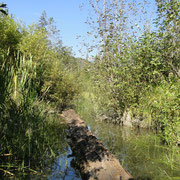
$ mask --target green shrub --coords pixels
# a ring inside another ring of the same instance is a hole
[[[179,56],[180,52],[179,39],[179,10],[180,4],[177,0],[167,1],[157,0],[157,17],[154,21],[156,28],[151,31],[150,28],[145,29],[144,32],[138,32],[127,33],[125,23],[121,24],[119,31],[113,34],[113,27],[117,27],[117,25],[122,19],[122,22],[126,22],[126,12],[122,10],[122,14],[119,14],[119,18],[117,21],[118,11],[112,12],[113,6],[116,10],[119,8],[116,3],[113,3],[108,6],[104,2],[103,7],[99,6],[101,1],[96,1],[97,5],[92,6],[98,16],[95,34],[99,35],[102,39],[99,46],[101,51],[95,58],[91,66],[91,75],[95,85],[94,89],[95,101],[99,104],[99,108],[103,113],[118,119],[120,122],[122,116],[125,111],[130,109],[136,113],[138,113],[134,116],[143,116],[148,126],[157,129],[161,129],[162,139],[166,143],[171,144],[179,142],[179,111],[178,107],[179,103],[179,89],[178,80],[180,76],[180,65]],[[99,23],[100,17],[105,23],[103,24]],[[138,37],[134,35],[138,33]]]
[[[48,115],[44,113],[47,108],[43,103],[38,100],[38,94],[36,90],[34,85],[34,81],[36,78],[36,69],[32,62],[32,58],[29,59],[24,56],[17,54],[16,62],[19,64],[14,66],[11,62],[11,58],[8,54],[1,58],[0,75],[1,84],[0,93],[0,138],[0,162],[1,170],[7,171],[14,174],[18,171],[23,172],[31,168],[44,167],[46,160],[52,160],[60,149],[63,151],[64,147],[59,146],[57,146],[57,138],[59,140],[60,136],[58,135],[61,130],[61,138],[63,142],[64,140],[63,126],[55,126],[55,120],[50,123]],[[55,116],[54,119],[58,119]]]
[[[0,37],[1,41],[0,46],[0,53],[2,54],[6,53],[8,48],[10,48],[10,54],[13,55],[15,49],[16,51],[17,47],[17,46],[21,39],[22,35],[20,31],[21,31],[21,29],[20,25],[11,18],[12,17],[6,16],[1,16],[0,14]]]

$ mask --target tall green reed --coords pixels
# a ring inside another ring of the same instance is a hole
[[[36,67],[31,56],[27,56],[27,57],[19,52],[13,56],[16,58],[14,58],[8,53],[1,55],[0,60],[0,175],[3,174],[13,175],[20,171],[23,175],[28,170],[35,168],[39,168],[44,167],[46,163],[54,160],[54,154],[58,154],[61,150],[64,151],[64,147],[66,147],[66,144],[62,142],[58,146],[58,141],[64,139],[63,127],[59,125],[60,126],[54,126],[55,120],[50,123],[48,120],[48,115],[44,113],[44,109],[48,109],[44,102],[39,100],[38,94],[37,90],[38,82],[36,75]],[[57,119],[57,116],[52,118]]]

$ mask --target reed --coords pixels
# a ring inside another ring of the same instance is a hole
[[[12,58],[8,53],[1,55],[0,60],[0,138],[0,175],[13,176],[20,174],[24,177],[31,169],[44,168],[48,160],[53,162],[57,154],[64,151],[66,144],[64,140],[65,136],[63,125],[55,126],[56,122],[54,121],[59,121],[58,116],[49,115],[43,111],[49,111],[51,107],[47,107],[44,102],[39,100],[35,83],[39,83],[36,80],[36,65],[32,63],[32,57],[28,55],[28,59],[24,54],[17,53],[14,60]],[[51,117],[54,119],[50,121]],[[62,143],[58,142],[62,140]]]

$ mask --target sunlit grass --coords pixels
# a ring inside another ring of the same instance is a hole
[[[24,56],[18,54],[15,62],[11,61],[11,58],[8,53],[0,58],[0,76],[1,80],[0,97],[1,102],[0,107],[0,175],[7,176],[25,176],[30,173],[43,174],[43,169],[46,169],[47,163],[52,165],[57,156],[64,152],[67,147],[67,144],[64,139],[65,137],[65,125],[63,124],[57,109],[56,113],[52,114],[52,109],[51,105],[47,105],[43,100],[39,100],[33,83],[36,76],[36,69],[32,62],[32,58],[28,59]]]

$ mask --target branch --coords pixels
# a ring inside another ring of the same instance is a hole
[[[1,3],[0,6],[0,8],[6,8],[7,4],[3,3]]]
[[[0,12],[1,12],[6,15],[8,15],[8,13],[4,10],[0,8]]]
[[[174,74],[178,76],[180,79],[180,70],[179,70],[171,63],[169,63],[170,66]]]

